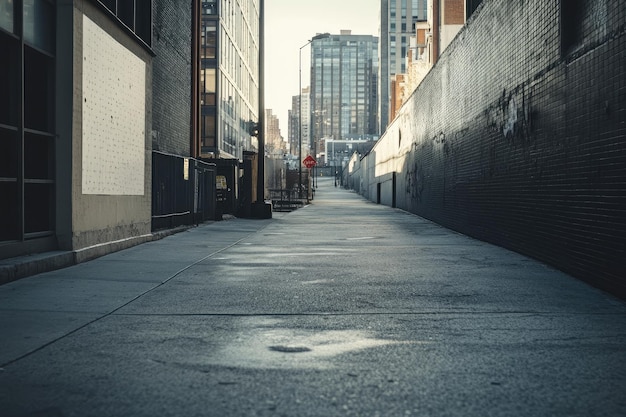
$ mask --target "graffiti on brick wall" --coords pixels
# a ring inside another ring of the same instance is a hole
[[[409,163],[405,172],[405,181],[406,187],[405,191],[406,193],[414,203],[419,204],[421,200],[424,187],[424,177],[422,165],[419,163],[419,159],[417,153],[417,143],[414,143],[410,152]]]
[[[500,132],[504,138],[527,137],[530,129],[530,107],[526,99],[523,88],[519,88],[508,93],[504,89],[498,101],[489,106],[485,111],[485,117],[487,121],[487,125],[493,130]]]

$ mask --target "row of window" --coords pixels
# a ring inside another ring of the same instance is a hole
[[[132,32],[147,45],[151,47],[152,25],[152,0],[97,0],[104,6],[121,22]]]
[[[0,55],[2,62],[0,66],[0,197],[0,241],[18,242],[52,235],[54,230],[55,172],[54,107],[55,29],[55,2],[51,0],[24,0],[20,1],[0,1]]]
[[[23,36],[24,41],[32,46],[54,55],[54,51],[55,15],[56,17],[54,0],[23,0],[22,4],[23,8],[19,10],[18,2],[10,1],[4,1],[0,2],[0,28],[14,35],[19,37]],[[21,19],[17,19],[21,13]],[[20,28],[20,21],[23,26]]]

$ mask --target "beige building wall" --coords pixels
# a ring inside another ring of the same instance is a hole
[[[137,239],[145,239],[151,234],[151,140],[150,136],[151,116],[152,55],[131,38],[98,8],[89,2],[74,2],[73,116],[72,149],[72,250],[96,253],[100,247],[104,253],[110,245],[134,244]]]

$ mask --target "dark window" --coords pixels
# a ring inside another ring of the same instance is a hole
[[[53,43],[55,27],[54,22],[55,13],[54,6],[50,1],[44,0],[24,0],[23,5],[23,24],[24,40],[30,44],[36,47],[51,53],[55,52]]]
[[[18,198],[18,187],[17,182],[0,182],[0,195],[4,196],[0,200],[0,241],[18,240],[21,232],[21,228],[17,220],[19,217],[19,206],[16,202]]]
[[[53,126],[53,117],[54,83],[53,79],[54,69],[54,60],[44,55],[29,47],[25,47],[24,54],[24,123],[26,128],[32,129],[44,132],[52,132]]]
[[[468,20],[483,0],[466,0],[466,19]]]
[[[53,159],[54,151],[53,147],[54,143],[52,136],[29,133],[26,133],[24,139],[24,154],[29,156],[24,162],[24,175],[26,179],[49,180],[54,179],[54,163]]]
[[[207,108],[203,105],[202,126],[201,124],[202,147],[204,151],[213,151],[216,146],[216,121],[215,110]]]
[[[0,1],[0,28],[7,30],[9,32],[14,32],[14,2],[10,1],[2,0],[4,1]]]
[[[19,93],[17,80],[19,75],[18,58],[19,42],[12,37],[0,34],[0,56],[4,58],[0,70],[0,124],[17,126],[18,122],[18,97]]]
[[[0,0],[0,55],[3,61],[0,65],[0,197],[0,241],[13,241],[17,243],[51,235],[55,227],[55,125],[55,87],[55,27],[56,5],[54,0],[32,0],[14,1]]]
[[[18,166],[17,162],[18,158],[18,151],[17,132],[0,127],[0,178],[11,179],[16,179],[18,175]]]
[[[587,48],[601,40],[607,35],[608,7],[608,0],[572,0],[561,2],[561,51],[562,55],[578,55],[583,54]]]
[[[99,2],[111,12],[121,22],[146,44],[151,46],[152,16],[152,0],[99,0]]]
[[[126,26],[132,30],[134,30],[135,1],[131,0],[125,1],[118,1],[117,10],[117,16]]]
[[[141,38],[146,44],[151,45],[151,25],[152,21],[151,10],[151,0],[136,0],[135,23],[135,32],[139,38]]]
[[[100,0],[101,3],[111,11],[115,14],[117,14],[116,4],[116,0]]]
[[[49,231],[53,230],[54,196],[54,188],[51,184],[39,183],[33,183],[27,182],[24,186],[24,230],[25,234],[32,233]]]
[[[584,16],[585,0],[568,0],[567,2],[563,1],[561,3],[561,52],[565,55],[571,52],[582,43],[583,35],[583,29],[582,24]]]

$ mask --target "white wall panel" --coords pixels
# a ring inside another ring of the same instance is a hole
[[[82,194],[119,195],[144,195],[146,91],[145,90],[146,64],[87,17],[83,15],[82,116]]]

